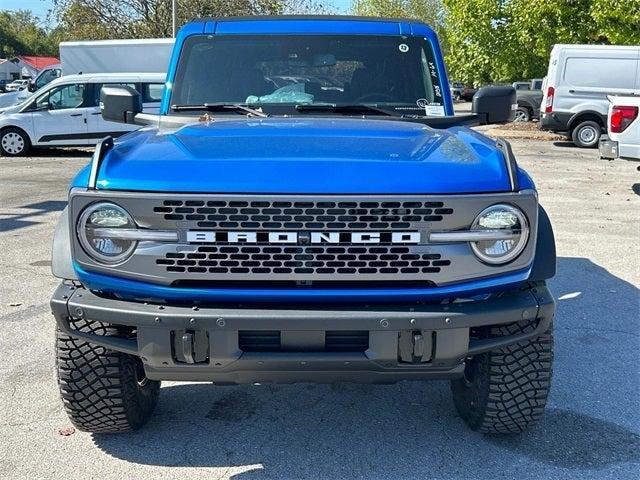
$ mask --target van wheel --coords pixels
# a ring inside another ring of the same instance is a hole
[[[17,128],[10,127],[0,132],[0,153],[4,156],[23,156],[28,152],[31,146],[29,138],[25,133],[25,132]]]
[[[598,144],[601,133],[601,126],[596,121],[588,120],[580,123],[572,130],[572,139],[575,145],[582,148],[592,148],[597,146]]]

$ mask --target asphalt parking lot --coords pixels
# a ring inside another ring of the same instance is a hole
[[[122,479],[127,478],[341,479],[346,478],[391,479],[570,479],[638,479],[640,468],[640,221],[640,174],[637,162],[599,160],[594,150],[581,150],[564,143],[513,140],[514,152],[535,180],[555,228],[558,250],[558,275],[550,284],[558,300],[556,324],[556,359],[552,391],[545,420],[536,429],[520,436],[492,437],[470,432],[456,415],[446,382],[404,383],[388,386],[354,385],[275,385],[216,387],[204,384],[164,383],[158,408],[149,425],[136,433],[118,436],[101,436],[76,432],[68,436],[61,435],[70,424],[59,401],[54,369],[54,322],[47,303],[57,281],[50,276],[50,244],[55,224],[65,203],[67,185],[75,172],[89,160],[86,152],[58,150],[23,159],[0,158],[0,377],[0,478]]]

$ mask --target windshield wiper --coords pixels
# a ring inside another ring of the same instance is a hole
[[[171,108],[174,111],[186,111],[205,110],[215,112],[231,111],[232,112],[243,112],[250,115],[258,117],[268,117],[268,115],[261,111],[241,104],[213,103],[202,103],[204,104],[182,105],[172,105]]]
[[[339,113],[374,113],[387,116],[396,116],[394,112],[373,106],[362,104],[345,105],[331,104],[300,104],[295,105],[295,109],[302,112],[307,111],[327,111]]]

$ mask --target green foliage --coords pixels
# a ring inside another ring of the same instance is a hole
[[[83,40],[133,38],[149,38],[168,37],[172,35],[172,0],[139,0],[133,1],[111,0],[54,0],[54,12],[63,33],[61,37],[65,40]],[[325,7],[311,0],[178,0],[177,23],[178,27],[194,18],[251,15],[268,15],[305,12],[325,12]]]
[[[431,26],[437,34],[442,44],[443,51],[447,50],[444,33],[445,29],[444,14],[445,13],[442,0],[353,0],[352,5],[352,10],[356,15],[395,18],[406,18],[417,19]]]
[[[54,38],[51,33],[47,31],[39,25],[39,21],[34,17],[30,11],[23,10],[19,10],[14,12],[8,11],[4,11],[0,12],[0,58],[9,58],[19,55],[57,55],[58,48]]]
[[[447,58],[447,62],[452,79],[478,84],[493,82],[505,82],[545,76],[547,70],[549,55],[554,44],[565,43],[575,43],[640,44],[640,0],[619,1],[615,0],[467,0],[443,0],[446,11],[447,38],[450,46]]]

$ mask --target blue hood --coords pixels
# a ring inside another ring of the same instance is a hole
[[[236,119],[192,124],[173,131],[143,129],[121,138],[105,157],[99,173],[97,187],[103,189],[169,192],[320,194],[438,194],[479,193],[509,191],[510,185],[504,158],[489,139],[469,129],[459,127],[438,131],[421,124],[401,121],[363,119],[359,118],[277,117],[261,119]]]

